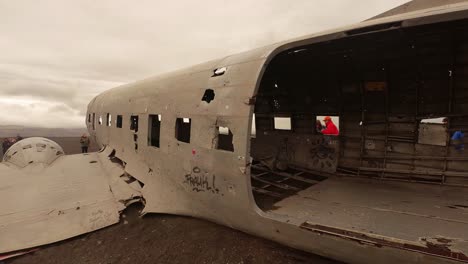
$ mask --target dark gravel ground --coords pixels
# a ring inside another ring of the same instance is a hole
[[[140,205],[133,205],[125,211],[119,224],[84,235],[50,245],[41,247],[38,251],[6,261],[5,264],[29,264],[33,263],[50,264],[62,263],[67,264],[80,264],[84,263],[95,264],[131,263],[235,263],[241,264],[256,263],[292,263],[334,264],[339,263],[322,257],[286,247],[270,241],[256,237],[222,226],[202,220],[186,217],[167,215],[148,215],[139,218]],[[72,154],[80,151],[78,138],[50,138],[62,146],[67,154]],[[89,151],[95,151],[97,147],[92,145]]]
[[[301,263],[330,264],[336,262],[297,250],[291,249],[270,241],[248,235],[241,232],[201,220],[184,217],[165,215],[148,215],[142,218],[138,216],[139,206],[133,206],[125,212],[121,223],[101,230],[44,247],[33,253],[7,261],[5,264],[57,263],[79,264],[83,263],[96,264],[131,263],[225,263],[266,263]]]

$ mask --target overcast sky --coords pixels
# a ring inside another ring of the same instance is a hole
[[[361,21],[406,2],[406,0],[241,0],[234,1],[152,0],[125,1],[119,0],[0,0],[0,125],[17,125],[51,127],[83,127],[86,106],[93,97],[104,90],[153,75],[283,40]]]

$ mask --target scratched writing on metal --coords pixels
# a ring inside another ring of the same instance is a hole
[[[186,174],[185,177],[184,183],[192,187],[192,191],[201,192],[209,191],[210,192],[215,193],[219,193],[219,189],[218,188],[217,189],[215,184],[216,176],[207,174],[202,174],[200,168],[196,167],[194,167],[191,174]]]

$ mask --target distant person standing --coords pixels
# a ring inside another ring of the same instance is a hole
[[[333,122],[330,116],[326,116],[323,121],[325,122],[325,129],[324,129],[320,132],[324,135],[338,136],[339,135],[339,131],[336,126]]]
[[[452,143],[457,151],[460,152],[464,151],[464,133],[461,131],[457,131],[451,136]]]
[[[86,135],[88,134],[83,134],[81,138],[80,137],[80,141],[82,153],[88,153],[88,148],[90,144],[90,141],[88,136]]]
[[[2,142],[2,156],[6,153],[7,149],[7,138],[4,138]]]
[[[11,138],[4,138],[3,142],[2,143],[3,155],[5,154],[12,145],[13,144],[11,140],[9,139]]]

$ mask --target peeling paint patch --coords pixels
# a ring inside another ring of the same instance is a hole
[[[328,235],[348,240],[354,241],[360,244],[378,247],[379,248],[386,247],[397,248],[403,250],[418,252],[423,254],[434,255],[444,258],[461,261],[468,261],[468,256],[462,252],[452,248],[455,244],[454,239],[444,238],[445,237],[429,238],[421,238],[421,244],[402,240],[394,240],[381,236],[370,234],[347,230],[304,222],[299,227],[322,235]],[[464,241],[458,241],[459,244]]]

